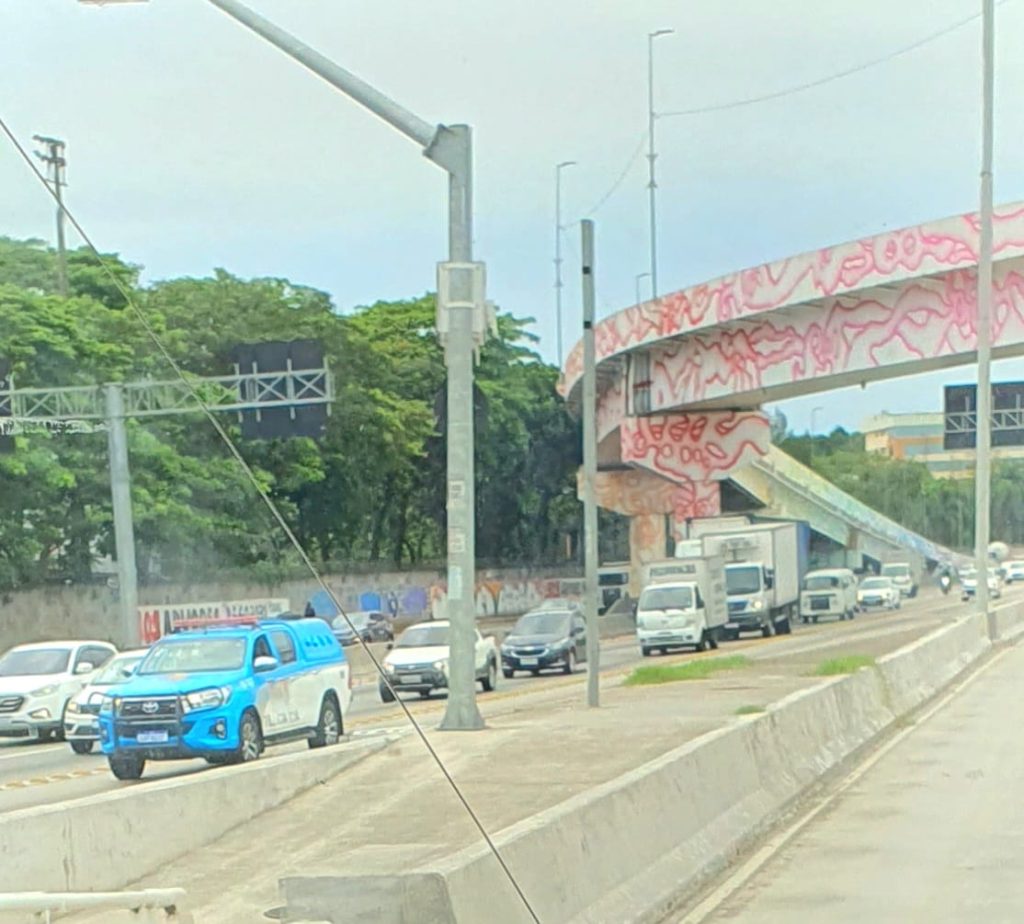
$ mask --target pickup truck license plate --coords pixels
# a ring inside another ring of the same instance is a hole
[[[407,675],[403,675],[400,679],[402,683],[417,684],[422,681],[422,676],[418,674],[409,674]]]
[[[537,666],[539,662],[539,659],[535,657],[524,657],[519,660],[523,666]]]
[[[149,731],[138,731],[136,738],[137,742],[141,744],[151,744],[166,743],[169,737],[167,730],[151,730]]]

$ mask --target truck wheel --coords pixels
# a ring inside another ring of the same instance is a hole
[[[641,646],[641,653],[643,657],[650,657],[652,654],[652,648],[645,646]]]
[[[75,754],[84,755],[88,754],[93,750],[94,742],[90,740],[74,740],[68,743],[70,743],[71,748]]]
[[[108,762],[112,774],[119,780],[127,781],[140,779],[143,773],[146,762],[144,758],[122,755],[109,757]]]
[[[807,616],[802,616],[801,619],[803,624],[809,624],[810,620],[811,619]]]
[[[706,652],[708,647],[706,637],[703,632],[699,641],[695,646],[695,652]]]
[[[507,668],[503,668],[502,672],[504,679],[512,679],[514,676],[515,670]]]
[[[778,634],[787,635],[791,634],[791,629],[790,618],[787,617],[776,625],[776,630]]]
[[[312,749],[337,744],[343,733],[342,720],[338,706],[333,696],[329,694],[324,697],[318,722],[314,736],[308,739],[308,746]]]
[[[262,734],[258,720],[253,712],[247,711],[242,716],[239,726],[239,744],[234,756],[235,762],[240,763],[251,762],[258,759],[263,749]]]
[[[487,666],[487,670],[485,675],[481,680],[483,692],[491,692],[496,688],[497,682],[497,669],[494,660],[489,660]]]
[[[717,650],[719,646],[718,641],[718,637],[719,629],[713,629],[708,634],[708,642],[711,649]]]
[[[770,619],[769,622],[762,626],[762,636],[765,638],[769,638],[775,636],[775,625]]]
[[[389,687],[382,683],[379,686],[379,692],[380,698],[383,703],[392,703],[395,699],[395,695]]]

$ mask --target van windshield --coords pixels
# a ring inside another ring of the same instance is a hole
[[[638,604],[638,610],[642,611],[676,609],[692,609],[694,605],[693,589],[687,585],[682,587],[655,587],[645,589],[641,594]]]
[[[726,589],[728,595],[742,595],[758,593],[761,589],[761,568],[757,565],[728,566],[725,573],[726,579]]]
[[[839,586],[839,581],[837,577],[830,575],[811,575],[805,578],[804,589],[809,591],[831,589]]]
[[[882,576],[893,577],[908,577],[910,572],[908,564],[889,564],[883,566],[880,572]]]

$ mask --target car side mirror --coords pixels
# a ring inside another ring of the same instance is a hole
[[[774,584],[774,572],[770,569],[766,569],[764,573],[764,584],[766,589],[772,589]]]
[[[279,661],[276,657],[265,655],[260,655],[255,658],[253,664],[255,672],[260,673],[272,671],[276,669],[279,665]]]
[[[385,648],[389,651],[393,649],[394,647],[394,643],[390,641],[388,643],[387,641]]]
[[[82,661],[75,666],[74,673],[77,675],[81,675],[90,673],[94,671],[95,667],[93,663],[88,661]]]
[[[572,628],[571,633],[572,635],[577,636],[584,634],[585,630],[585,626],[576,626]]]

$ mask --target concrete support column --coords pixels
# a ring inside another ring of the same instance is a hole
[[[667,535],[665,514],[655,513],[633,515],[630,520],[630,594],[635,598],[643,588],[643,565],[666,558],[666,545]]]

